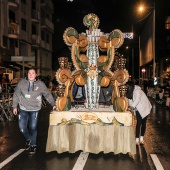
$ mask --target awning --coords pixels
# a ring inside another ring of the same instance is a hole
[[[29,63],[24,63],[24,67],[28,69],[33,67],[35,66],[33,66]],[[23,63],[21,62],[16,62],[16,64],[22,68],[23,67]]]
[[[9,69],[16,72],[20,70],[20,66],[19,68],[15,63],[16,62],[8,62],[2,61],[1,66],[2,67],[6,69]]]

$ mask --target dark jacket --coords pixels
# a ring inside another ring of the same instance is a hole
[[[86,99],[85,91],[85,87],[83,86],[79,86],[75,83],[73,87],[73,92],[72,92],[74,100],[78,99],[76,100],[80,99],[82,100]],[[83,95],[79,98],[77,98],[78,91],[79,87],[81,90],[81,94],[79,95]]]

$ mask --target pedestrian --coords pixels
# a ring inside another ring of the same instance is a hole
[[[165,87],[165,91],[166,101],[166,107],[169,108],[170,108],[170,78],[169,80],[168,78],[167,83]]]
[[[54,110],[55,108],[55,102],[52,95],[44,83],[36,78],[37,74],[35,69],[32,68],[28,70],[27,77],[21,80],[20,81],[17,86],[14,92],[13,99],[13,114],[16,115],[18,114],[18,104],[19,106],[19,117],[18,115],[19,123],[19,128],[24,137],[25,137],[26,141],[25,149],[28,150],[30,154],[34,154],[36,152],[37,146],[36,140],[37,136],[37,127],[39,111],[41,109],[42,99],[42,94],[46,99],[53,107]]]
[[[146,95],[148,94],[148,81],[147,80],[143,80],[143,90]]]
[[[142,144],[144,144],[144,136],[146,129],[146,124],[147,118],[150,113],[152,107],[150,102],[146,95],[142,90],[140,86],[136,85],[131,81],[130,81],[128,82],[127,83],[127,93],[126,95],[129,100],[129,103],[130,109],[133,109],[136,116],[137,123],[136,126],[136,143],[137,145]]]

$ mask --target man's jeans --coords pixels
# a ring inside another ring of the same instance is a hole
[[[24,136],[26,140],[31,140],[31,145],[36,145],[37,131],[38,115],[39,112],[37,111],[28,111],[20,110],[19,113],[19,127],[21,132]]]

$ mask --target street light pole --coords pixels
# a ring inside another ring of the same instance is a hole
[[[153,16],[153,79],[155,76],[156,67],[155,58],[155,3],[154,1],[154,5]]]
[[[134,82],[134,46],[132,44],[132,79]],[[132,26],[132,33],[134,36],[133,29],[133,23]]]
[[[152,12],[153,14],[153,18],[152,22],[153,20],[152,25],[153,28],[152,33],[152,53],[153,61],[153,65],[152,70],[153,68],[152,73],[153,71],[152,76],[153,79],[156,75],[157,77],[156,72],[156,66],[155,57],[156,59],[155,54],[155,3],[154,1],[154,6],[152,7],[147,7],[148,8],[152,8],[153,10],[152,11],[148,13],[149,14],[145,16],[145,17],[138,21],[139,22],[143,20],[148,17]],[[140,38],[139,41],[139,52],[140,60],[142,56],[141,57],[141,53],[140,50],[141,52],[140,47]],[[142,6],[138,9],[141,11],[142,11],[144,10],[145,6],[143,9],[143,6]],[[140,65],[140,62],[139,63]]]
[[[139,36],[139,86],[141,84],[140,79],[141,74],[140,71],[140,62],[141,58],[140,45],[140,34]]]
[[[134,47],[132,47],[132,79],[134,82]]]

